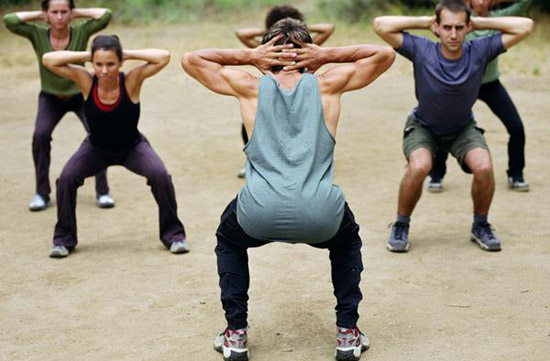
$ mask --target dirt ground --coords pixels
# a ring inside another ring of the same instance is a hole
[[[147,82],[142,92],[141,128],[172,174],[181,216],[193,251],[185,255],[171,255],[158,240],[157,208],[144,179],[120,167],[109,168],[109,181],[117,207],[104,211],[95,206],[93,179],[79,189],[77,213],[80,243],[75,253],[62,261],[47,258],[57,214],[55,204],[44,212],[32,213],[26,208],[35,188],[31,144],[39,85],[36,63],[28,42],[0,32],[0,79],[0,179],[0,360],[222,360],[212,348],[213,337],[224,327],[216,270],[214,231],[222,211],[244,182],[234,176],[244,162],[237,102],[211,93],[182,73],[178,59],[185,50],[214,45],[236,46],[236,40],[220,40],[221,32],[231,37],[231,26],[211,25],[213,30],[203,34],[204,26],[157,28],[113,28],[129,47],[165,47],[173,52],[172,62],[162,73]],[[410,236],[412,244],[409,254],[391,254],[383,246],[396,212],[397,188],[405,166],[400,140],[406,115],[415,104],[411,65],[399,56],[393,69],[368,88],[345,96],[337,139],[335,183],[341,185],[362,229],[364,264],[360,327],[370,336],[372,347],[362,358],[371,361],[548,360],[550,353],[550,181],[550,122],[550,73],[535,77],[519,74],[501,77],[524,118],[528,142],[526,176],[532,191],[522,195],[506,190],[507,131],[483,103],[474,108],[492,150],[497,187],[490,218],[504,244],[502,253],[485,253],[468,240],[471,223],[470,176],[461,173],[454,161],[450,161],[444,194],[424,194],[414,214]],[[281,361],[332,360],[335,331],[334,305],[327,252],[302,245],[274,244],[250,251],[251,284],[249,310],[251,359],[257,361]],[[52,184],[86,134],[72,113],[63,119],[54,133],[51,173]]]

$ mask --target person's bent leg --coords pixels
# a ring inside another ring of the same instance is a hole
[[[484,216],[488,215],[494,192],[495,186],[494,177],[491,159],[489,152],[483,148],[474,148],[466,153],[464,160],[465,165],[469,168],[473,175],[471,194],[473,200],[474,212],[475,215]]]
[[[336,311],[337,338],[336,359],[343,360],[358,359],[362,352],[366,351],[370,346],[369,338],[359,330],[358,323],[359,316],[358,311],[359,304],[362,299],[362,294],[360,288],[361,273],[363,269],[361,253],[362,242],[359,233],[359,227],[356,222],[353,214],[346,202],[344,216],[337,234],[327,242],[311,245],[317,248],[328,248],[331,262],[331,273],[335,296],[337,300]]]
[[[36,177],[36,193],[45,197],[49,197],[51,190],[49,179],[49,171],[51,160],[51,136],[57,124],[66,112],[63,105],[63,101],[54,97],[53,95],[46,94],[41,92],[39,96],[38,107],[32,143],[32,151]]]
[[[95,174],[108,166],[108,162],[105,158],[90,142],[88,137],[82,144],[75,154],[73,154],[64,167],[56,183],[56,192],[58,220],[55,226],[53,242],[54,246],[62,246],[70,249],[75,247],[77,243],[76,205],[77,189],[84,183],[84,179]]]
[[[147,183],[150,187],[156,202],[159,208],[159,230],[161,242],[169,249],[173,243],[182,241],[186,238],[184,227],[177,214],[177,205],[174,188],[171,177],[160,158],[152,148],[147,140],[144,137],[130,152],[124,161],[122,165],[133,172],[143,176],[147,179]]]
[[[409,158],[405,173],[400,184],[398,200],[398,215],[406,217],[410,217],[422,193],[422,186],[425,179],[428,175],[432,167],[432,155],[431,151],[425,148],[418,148],[409,155]]]
[[[499,118],[506,128],[510,136],[508,144],[508,168],[507,173],[510,178],[523,178],[523,171],[525,164],[525,136],[524,127],[520,116],[514,104],[507,91],[498,80],[482,85],[478,97],[487,104],[493,113]]]
[[[446,173],[446,162],[448,157],[448,153],[440,149],[436,153],[433,162],[432,168],[430,174],[430,178],[427,187],[427,191],[434,193],[439,193],[443,191],[443,179]]]
[[[84,108],[84,101],[82,95],[77,95],[72,100],[72,109],[78,117],[83,125],[87,133],[89,134],[89,127],[86,118]],[[107,168],[106,168],[95,175],[95,187],[97,196],[108,195],[110,190],[108,185],[107,174]]]

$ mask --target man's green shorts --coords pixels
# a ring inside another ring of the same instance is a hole
[[[403,150],[407,160],[413,151],[420,148],[424,148],[430,151],[433,157],[438,150],[446,152],[450,152],[457,160],[462,169],[467,173],[472,173],[464,162],[465,155],[471,150],[475,148],[482,148],[489,151],[487,143],[483,135],[483,130],[477,127],[475,121],[471,122],[454,135],[442,137],[436,135],[428,129],[419,124],[415,119],[413,114],[409,114],[405,127],[403,141]]]

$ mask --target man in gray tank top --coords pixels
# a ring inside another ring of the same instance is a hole
[[[287,18],[276,23],[264,35],[262,45],[255,49],[208,49],[187,53],[181,61],[186,72],[207,87],[217,93],[236,97],[240,104],[243,121],[250,139],[244,149],[247,157],[246,184],[222,214],[221,222],[216,233],[218,243],[216,249],[222,302],[228,324],[226,330],[215,339],[215,349],[223,353],[225,360],[247,360],[247,307],[249,280],[247,248],[263,246],[271,242],[304,243],[315,247],[328,249],[331,261],[334,292],[337,299],[336,313],[337,319],[337,360],[358,360],[369,345],[367,337],[357,329],[358,305],[362,297],[359,286],[362,263],[360,250],[362,243],[358,233],[359,228],[340,188],[333,184],[333,155],[342,93],[365,87],[391,66],[395,56],[391,48],[367,45],[332,48],[321,48],[311,43],[311,38],[302,22]],[[249,73],[227,67],[230,65],[253,65],[265,74],[261,79]],[[318,76],[310,74],[326,63],[350,63],[329,70]]]

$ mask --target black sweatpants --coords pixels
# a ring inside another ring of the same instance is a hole
[[[240,226],[237,221],[236,211],[237,199],[234,199],[227,207],[221,217],[221,221],[216,233],[217,243],[215,250],[217,257],[218,273],[220,278],[221,300],[228,326],[232,330],[247,327],[247,309],[249,281],[248,257],[247,249],[251,247],[259,247],[271,242],[256,239],[247,235]],[[354,216],[346,203],[343,220],[336,235],[328,241],[310,245],[317,248],[328,249],[332,270],[332,280],[337,303],[336,310],[337,326],[341,327],[352,328],[356,327],[358,317],[358,305],[362,298],[360,287],[360,275],[363,269],[361,254],[362,241],[359,235],[359,227],[355,221]],[[282,264],[286,260],[281,260]]]

